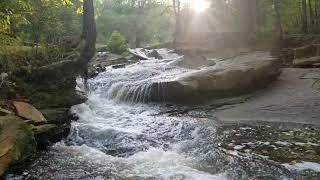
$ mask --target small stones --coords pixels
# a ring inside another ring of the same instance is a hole
[[[0,116],[4,116],[12,114],[12,112],[7,110],[0,107]]]
[[[225,128],[220,134],[220,147],[224,148],[228,150],[234,150],[255,156],[256,155],[269,157],[271,160],[283,163],[287,163],[304,161],[313,162],[320,162],[320,129],[312,128],[314,129],[300,127],[292,128],[287,128],[285,129],[281,126],[274,125],[272,126],[250,126],[250,128],[244,128],[240,125],[235,125],[231,127],[223,127]],[[225,131],[230,133],[224,133]]]
[[[117,65],[113,65],[112,68],[114,69],[125,68],[126,64],[115,64]]]

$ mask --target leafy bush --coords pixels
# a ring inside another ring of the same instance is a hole
[[[0,44],[3,45],[20,45],[23,43],[20,41],[21,40],[17,38],[6,34],[0,32]]]
[[[119,33],[121,32],[115,31],[114,31],[109,38],[107,44],[108,50],[109,48],[110,52],[118,54],[122,54],[127,51],[128,47],[128,43],[126,39]]]

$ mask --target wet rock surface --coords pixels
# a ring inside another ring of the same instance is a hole
[[[159,53],[157,50],[151,50],[151,52],[148,52],[147,55],[148,57],[152,57],[156,59],[163,59],[163,58]]]
[[[248,101],[240,105],[224,110],[217,112],[217,118],[222,122],[227,122],[225,123],[234,122],[259,121],[300,123],[320,125],[320,114],[319,116],[320,108],[320,97],[318,80],[320,77],[320,69],[303,69],[287,68],[282,70],[282,73],[277,80],[265,89],[258,92]]]
[[[120,55],[114,54],[107,52],[98,52],[89,63],[88,66],[88,72],[90,77],[94,77],[95,76],[101,72],[105,71],[105,69],[107,66],[126,63],[129,61],[125,57]]]
[[[305,161],[306,162],[320,163],[320,150],[319,146],[320,140],[320,129],[308,125],[281,123],[268,123],[264,122],[256,125],[224,125],[219,128],[219,138],[223,141],[219,146],[231,151],[235,151],[251,155],[258,155],[279,163],[287,163],[292,164]]]

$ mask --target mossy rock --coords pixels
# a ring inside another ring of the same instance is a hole
[[[0,117],[0,177],[3,176],[5,172],[9,166],[22,162],[33,155],[36,149],[36,142],[34,138],[34,135],[30,126],[25,123],[21,118],[15,116],[9,115]]]
[[[34,94],[29,97],[31,101],[32,104],[39,109],[59,108],[70,108],[71,106],[83,103],[88,99],[85,95],[79,94],[74,90],[68,90],[70,91],[52,92],[37,92],[37,94]]]
[[[69,108],[54,108],[52,109],[44,109],[40,110],[45,117],[47,119],[48,123],[60,124],[68,115]]]
[[[45,125],[33,126],[32,127],[32,131],[33,131],[35,135],[47,133],[52,130],[58,127],[56,126],[58,125],[52,124],[43,124]]]

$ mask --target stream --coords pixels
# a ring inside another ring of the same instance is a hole
[[[41,152],[20,175],[12,175],[7,179],[72,179],[151,180],[209,180],[240,179],[302,179],[313,173],[302,173],[298,171],[288,169],[278,164],[267,161],[262,157],[241,156],[235,151],[230,151],[220,146],[220,140],[218,136],[218,127],[213,114],[209,111],[197,108],[185,114],[174,114],[166,113],[185,107],[163,103],[152,103],[148,102],[150,86],[153,82],[167,81],[194,70],[177,67],[174,63],[181,57],[166,49],[158,50],[164,59],[151,59],[135,63],[119,69],[107,67],[106,71],[89,80],[88,102],[72,107],[72,112],[78,115],[79,120],[72,123],[71,133],[68,137],[52,146],[48,151]],[[81,82],[77,88],[81,88]]]

